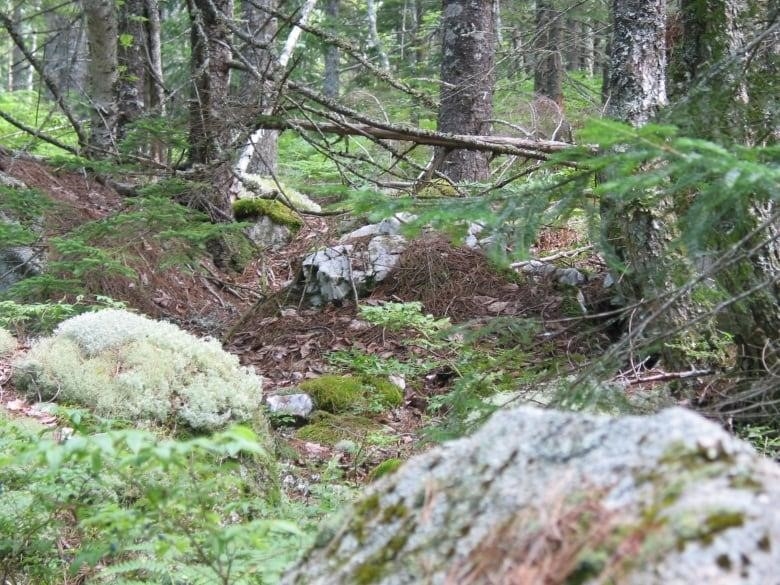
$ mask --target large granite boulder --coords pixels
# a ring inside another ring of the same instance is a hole
[[[529,584],[600,583],[644,584],[732,583],[757,584],[780,583],[780,466],[756,454],[750,446],[697,415],[677,407],[653,416],[616,418],[524,408],[497,413],[476,435],[450,443],[411,460],[397,472],[372,486],[337,525],[324,529],[313,548],[282,582],[288,584]]]

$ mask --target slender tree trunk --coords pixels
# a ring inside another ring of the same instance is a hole
[[[595,37],[593,27],[591,23],[584,21],[580,23],[580,30],[581,46],[579,62],[579,69],[584,72],[589,76],[593,77],[595,68]]]
[[[190,162],[195,163],[210,163],[225,155],[230,140],[228,120],[225,119],[230,80],[230,63],[232,55],[229,30],[214,8],[225,15],[233,15],[233,0],[188,0],[188,6],[191,22],[191,60],[192,92],[190,104]]]
[[[165,114],[165,95],[164,76],[162,64],[161,21],[161,15],[158,0],[144,0],[147,36],[148,58],[146,77],[147,81],[145,89],[146,95],[147,110],[150,114],[160,117]],[[158,140],[153,140],[150,146],[152,159],[163,164],[166,159],[164,145]]]
[[[537,0],[536,4],[535,55],[534,86],[535,93],[550,99],[560,106],[563,104],[563,95],[562,86],[564,73],[561,53],[562,47],[562,29],[561,16],[555,8],[552,0]]]
[[[386,71],[390,71],[390,66],[389,59],[385,51],[377,30],[377,18],[376,5],[374,0],[366,0],[368,28],[369,34],[369,40],[371,47],[376,53],[379,59],[381,67]]]
[[[324,65],[323,92],[325,96],[334,99],[339,96],[340,88],[340,52],[338,47],[327,43],[324,47]],[[338,24],[340,0],[327,0],[325,7],[325,13],[329,29],[333,29]]]
[[[102,157],[116,152],[117,127],[118,115],[116,96],[116,87],[118,72],[117,49],[118,37],[117,14],[113,0],[84,0],[84,4],[89,50],[89,92],[91,116],[90,147],[93,156]]]
[[[9,87],[10,91],[23,90],[32,90],[33,86],[33,70],[21,50],[17,46],[13,46],[11,72],[10,70],[11,80]],[[21,3],[17,3],[14,8],[13,18],[18,27],[20,32],[25,38],[31,51],[36,52],[36,42],[37,36],[26,34],[30,28],[29,23],[24,21],[24,14]],[[26,7],[35,10],[35,3],[29,3],[33,5],[26,5]]]
[[[438,120],[438,129],[442,132],[478,135],[491,133],[488,121],[492,116],[492,99],[495,79],[494,64],[495,55],[494,10],[494,0],[442,0],[442,27],[441,102]],[[489,158],[485,153],[462,150],[456,150],[448,153],[438,150],[434,158],[443,160],[442,170],[453,182],[468,181],[483,181],[490,177]]]
[[[117,83],[117,104],[118,108],[117,131],[118,139],[124,137],[127,126],[136,120],[145,112],[145,93],[144,89],[146,77],[147,54],[146,29],[143,23],[146,21],[144,0],[125,0],[119,6],[118,26],[119,30],[118,63],[120,72]]]
[[[273,69],[278,62],[273,50],[273,43],[278,31],[277,19],[263,9],[277,10],[279,0],[255,0],[253,4],[248,2],[243,4],[244,18],[247,24],[247,32],[256,45],[247,48],[251,63],[264,78],[260,80],[249,75],[245,76],[247,94],[246,99],[248,103],[254,103],[261,112],[274,107],[272,102],[276,97],[273,84],[270,80]],[[278,131],[266,130],[253,136],[254,149],[246,170],[252,173],[267,175],[276,173],[278,154]]]

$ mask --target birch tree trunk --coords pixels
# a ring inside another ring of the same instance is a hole
[[[441,101],[437,128],[442,132],[479,135],[491,133],[488,121],[492,116],[492,99],[495,79],[494,66],[495,53],[494,10],[494,0],[442,0],[442,34]],[[448,152],[438,149],[434,159],[443,160],[442,172],[455,182],[468,181],[483,181],[490,177],[489,157],[486,153],[462,150]]]
[[[390,66],[389,59],[379,36],[377,26],[377,14],[375,0],[366,0],[368,29],[369,33],[369,40],[371,48],[375,51],[379,59],[382,69],[386,71],[390,71]]]
[[[92,156],[102,157],[116,152],[116,148],[118,113],[116,97],[116,87],[118,71],[117,49],[118,37],[117,14],[113,0],[84,0],[84,9],[86,21],[89,52],[88,74],[89,78],[90,119],[91,121],[89,147]]]

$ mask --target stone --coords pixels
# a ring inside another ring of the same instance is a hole
[[[277,395],[271,395],[266,398],[266,404],[271,415],[287,415],[302,419],[308,419],[314,410],[314,404],[311,396],[305,393],[297,393],[299,394]]]
[[[28,246],[13,246],[0,251],[0,291],[6,290],[18,282],[31,276],[36,276],[42,274],[45,268],[45,262],[41,255],[41,251],[35,248]]]
[[[388,220],[360,228],[342,237],[337,245],[319,250],[307,256],[302,263],[302,274],[299,281],[310,304],[317,306],[346,299],[365,296],[379,283],[385,279],[398,262],[407,244],[406,238],[394,232],[400,231],[402,224],[410,219],[408,215],[398,214]],[[356,239],[371,238],[367,243],[357,243]]]
[[[311,550],[282,578],[283,585],[349,583],[392,585],[470,583],[561,583],[682,584],[692,583],[747,584],[777,583],[780,564],[780,466],[758,455],[751,447],[700,416],[676,407],[648,417],[613,417],[521,407],[496,413],[479,432],[411,459],[395,473],[373,484],[336,525],[324,527]]]
[[[282,248],[292,240],[293,235],[293,231],[287,226],[275,223],[269,216],[263,216],[250,226],[243,230],[246,235],[258,248],[263,249],[278,250]]]

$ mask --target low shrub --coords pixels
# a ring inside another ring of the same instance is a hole
[[[240,366],[236,357],[223,351],[217,341],[199,339],[172,324],[153,320],[122,310],[109,309],[77,316],[62,322],[52,336],[38,341],[26,356],[15,363],[15,382],[22,392],[39,400],[47,400],[83,405],[103,417],[130,420],[147,420],[172,426],[183,425],[193,430],[209,431],[221,428],[232,422],[252,422],[264,427],[261,411],[261,379],[250,370]]]

